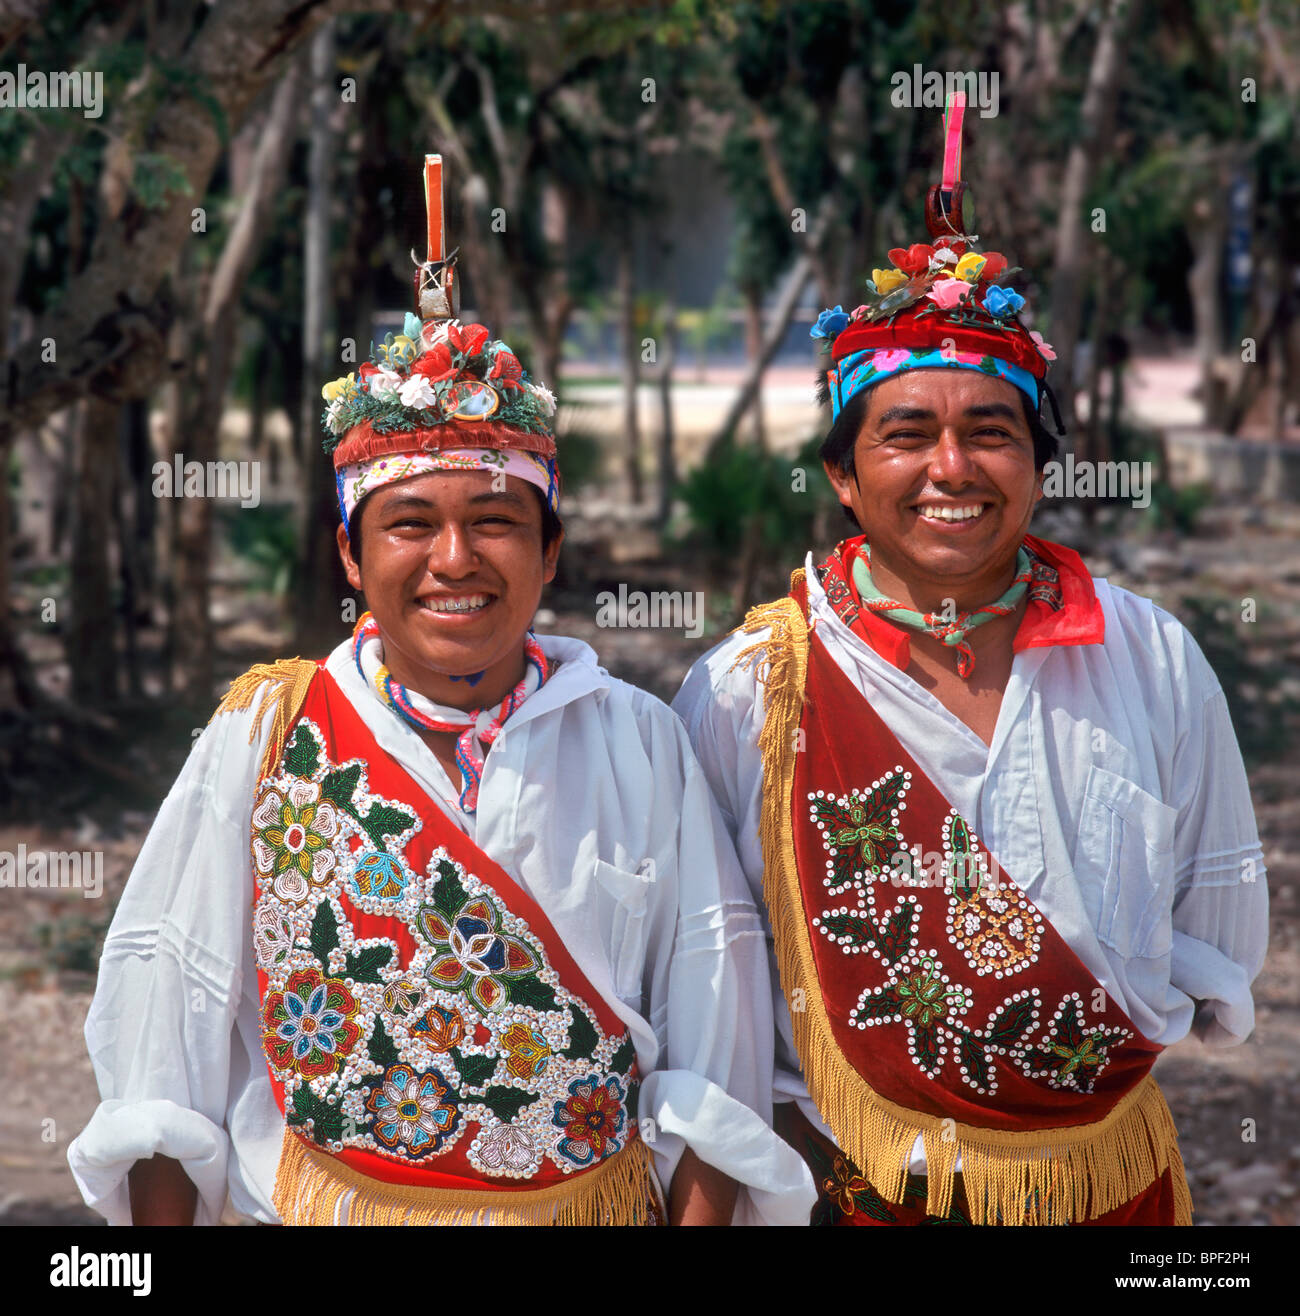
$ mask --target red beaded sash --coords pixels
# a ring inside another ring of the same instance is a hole
[[[257,886],[253,923],[265,1059],[287,1125],[273,1201],[285,1223],[461,1223],[489,1218],[495,1223],[647,1223],[656,1189],[636,1120],[637,1068],[629,1032],[579,970],[541,909],[489,856],[462,833],[383,749],[322,664],[307,674],[298,666],[269,697],[278,703],[281,751],[257,787],[250,841]]]
[[[1065,1223],[1096,1218],[1126,1203],[1172,1168],[1181,1221],[1190,1223],[1190,1206],[1171,1117],[1149,1071],[1160,1048],[1146,1040],[928,778],[807,628],[803,572],[797,572],[791,597],[751,612],[745,630],[772,629],[740,659],[761,661],[766,717],[761,739],[765,785],[762,829],[766,895],[796,1044],[809,1090],[845,1154],[884,1200],[903,1203],[912,1146],[921,1137],[927,1158],[927,1213],[947,1215],[959,1159],[966,1204],[975,1223]]]

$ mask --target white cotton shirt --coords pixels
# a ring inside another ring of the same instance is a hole
[[[570,638],[541,636],[540,643],[555,672],[512,716],[485,759],[476,814],[461,813],[455,788],[429,746],[369,688],[352,661],[350,638],[329,655],[328,670],[386,752],[539,904],[589,982],[631,1031],[642,1080],[638,1117],[666,1187],[685,1147],[741,1184],[735,1223],[807,1224],[815,1193],[804,1162],[770,1130],[773,1029],[769,967],[759,915],[680,721],[657,699],[606,674],[588,645]],[[249,828],[266,725],[255,729],[252,710],[219,714],[202,734],[146,838],[107,935],[85,1034],[103,1101],[67,1153],[81,1195],[111,1223],[130,1223],[127,1173],[136,1160],[159,1154],[179,1160],[200,1191],[195,1223],[216,1223],[227,1200],[242,1217],[277,1222],[271,1201],[283,1130],[260,1041],[258,982],[250,938],[254,889]]]
[[[1192,636],[1172,615],[1129,591],[1094,579],[1105,622],[1104,643],[1027,648],[1015,654],[990,746],[927,690],[875,651],[837,617],[817,577],[811,553],[806,563],[810,623],[832,658],[1004,870],[1023,890],[1146,1038],[1165,1047],[1193,1032],[1213,1046],[1242,1042],[1255,1024],[1250,985],[1263,964],[1268,932],[1266,875],[1247,780],[1221,686]],[[762,909],[762,765],[757,743],[765,713],[754,669],[733,666],[740,650],[768,634],[734,634],[695,663],[674,702],[720,806],[756,900]],[[791,1023],[773,960],[777,1099],[794,1099],[813,1123],[831,1136],[807,1095],[793,1046]],[[914,1172],[925,1172],[919,1138],[910,1163]]]

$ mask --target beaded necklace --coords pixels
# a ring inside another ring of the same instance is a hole
[[[883,595],[876,589],[870,573],[869,546],[864,543],[854,557],[852,565],[853,583],[866,609],[910,628],[927,633],[947,646],[958,650],[958,675],[966,680],[974,670],[975,657],[967,638],[972,630],[990,620],[1012,613],[1028,589],[1033,576],[1031,560],[1023,545],[1018,549],[1015,576],[1011,584],[999,599],[987,606],[969,613],[961,613],[952,621],[937,613],[921,613]]]
[[[359,671],[376,692],[401,718],[414,728],[442,732],[459,732],[454,758],[465,782],[458,801],[463,812],[472,813],[476,808],[484,760],[479,741],[491,748],[506,721],[530,695],[537,691],[550,676],[550,668],[535,635],[529,630],[525,639],[526,670],[522,679],[497,706],[463,710],[441,705],[397,682],[383,663],[382,644],[378,624],[369,611],[359,619],[354,635],[353,656]]]

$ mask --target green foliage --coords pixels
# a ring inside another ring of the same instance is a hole
[[[817,509],[831,500],[817,454],[820,436],[809,440],[794,457],[757,453],[751,448],[728,444],[717,460],[695,467],[677,491],[687,510],[690,527],[689,540],[717,555],[735,554],[746,541],[747,528],[755,517],[759,522],[759,547],[767,552],[788,552],[790,545],[810,542]]]
[[[298,536],[291,508],[262,502],[256,507],[217,506],[217,517],[231,551],[251,566],[253,587],[281,598],[287,590],[296,559]]]
[[[102,942],[110,919],[95,920],[81,915],[71,915],[39,924],[35,930],[36,940],[45,953],[45,963],[60,971],[91,974],[97,973]]]

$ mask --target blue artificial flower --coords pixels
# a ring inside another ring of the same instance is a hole
[[[825,309],[819,315],[815,324],[810,330],[810,337],[831,339],[835,337],[847,327],[850,321],[849,315],[843,311],[842,306],[838,305],[832,309]]]
[[[404,321],[403,334],[418,344],[420,340],[422,325],[420,317],[410,312],[406,312]]]
[[[1006,314],[1016,314],[1024,304],[1025,299],[1011,288],[994,287],[990,288],[982,304],[983,308],[992,315],[996,317],[1001,317]]]

